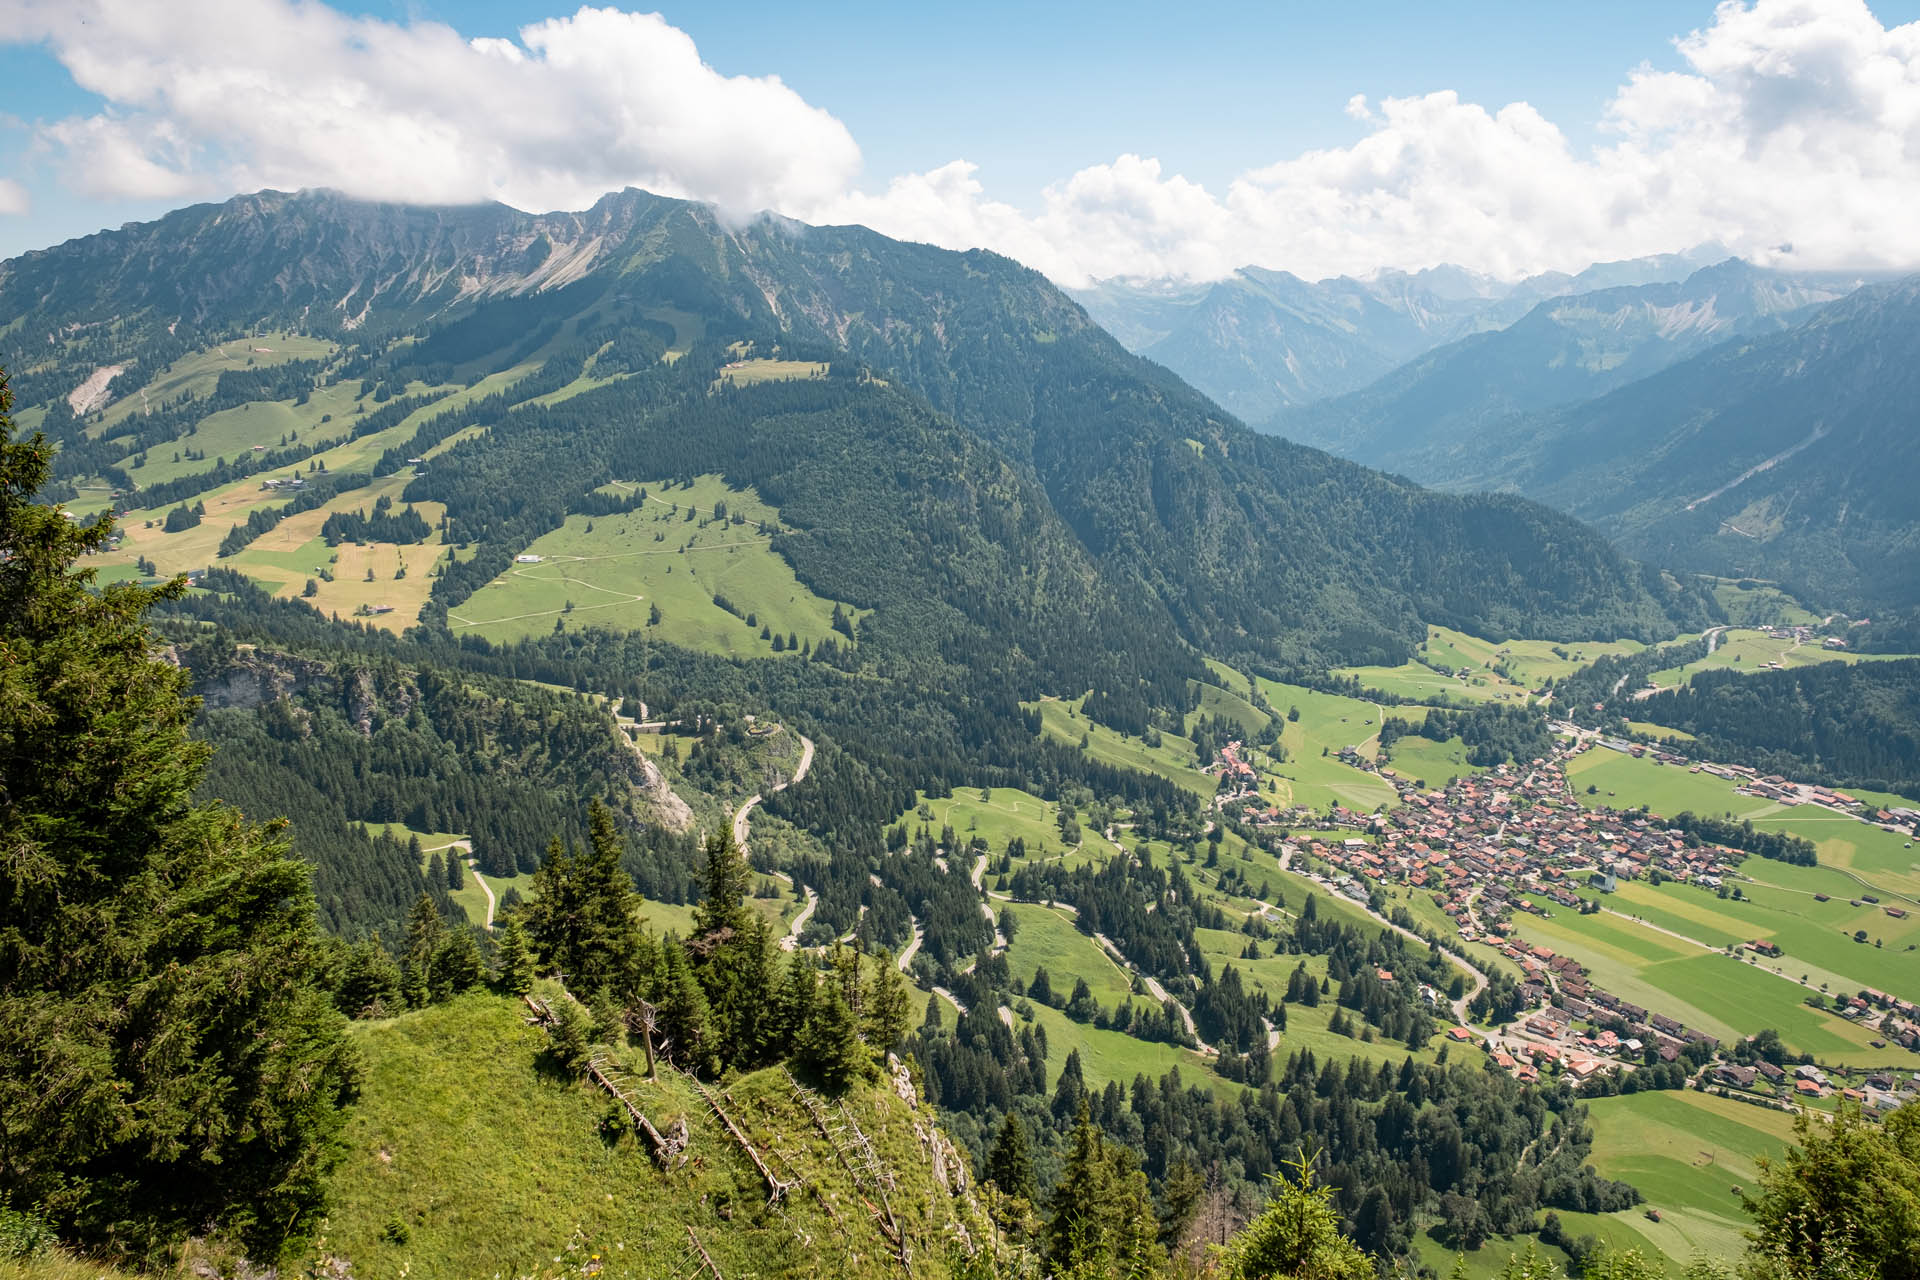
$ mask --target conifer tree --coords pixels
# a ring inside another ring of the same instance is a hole
[[[437,999],[475,989],[486,979],[486,968],[472,927],[464,926],[448,931],[435,958],[435,981],[441,992]]]
[[[588,809],[589,843],[587,849],[565,849],[556,836],[533,880],[535,893],[526,908],[527,928],[542,964],[558,969],[571,991],[582,997],[604,987],[623,997],[630,994],[636,981],[641,932],[637,916],[641,901],[630,876],[621,864],[622,842],[609,811],[596,799]]]
[[[0,849],[0,1199],[35,1207],[71,1239],[141,1249],[208,1226],[238,1238],[257,1261],[269,1260],[315,1223],[359,1068],[329,994],[309,875],[278,828],[251,826],[230,808],[192,803],[210,749],[187,736],[195,705],[186,696],[187,673],[158,659],[141,616],[153,601],[180,597],[185,582],[92,589],[93,571],[73,569],[80,555],[103,550],[114,530],[111,516],[84,527],[32,499],[49,478],[52,451],[42,437],[14,440],[4,375],[0,377]]]
[[[1330,1202],[1330,1188],[1315,1185],[1312,1160],[1304,1155],[1290,1165],[1294,1178],[1274,1177],[1274,1192],[1265,1210],[1233,1239],[1223,1258],[1225,1276],[1232,1280],[1265,1280],[1269,1277],[1312,1277],[1316,1280],[1373,1280],[1377,1273],[1369,1256],[1341,1234],[1339,1213]]]
[[[1061,1178],[1049,1199],[1049,1218],[1044,1232],[1047,1261],[1055,1275],[1079,1277],[1147,1277],[1156,1275],[1164,1258],[1156,1240],[1157,1225],[1144,1173],[1133,1166],[1130,1151],[1121,1144],[1109,1144],[1092,1121],[1084,1097],[1078,1109]]]
[[[817,1075],[826,1089],[838,1093],[859,1080],[870,1078],[873,1060],[859,1034],[859,1024],[837,983],[824,984],[815,1000],[814,1011],[803,1038],[802,1062]]]
[[[1036,1186],[1028,1139],[1024,1125],[1017,1115],[1010,1112],[1004,1119],[987,1162],[987,1176],[1005,1195],[1030,1201],[1036,1197]]]
[[[798,1055],[813,1017],[819,984],[818,973],[805,957],[796,954],[788,963],[786,976],[779,994],[775,1035],[775,1052],[784,1055]]]
[[[445,925],[430,894],[423,890],[410,911],[406,927],[406,944],[402,962],[403,992],[409,1005],[418,1009],[443,997],[447,993],[437,985],[436,964],[445,936]]]
[[[712,1029],[723,1060],[730,1066],[756,1065],[774,1037],[769,997],[776,985],[773,942],[764,917],[745,904],[752,877],[729,831],[709,836],[704,846],[703,897],[694,910],[694,931],[685,944],[710,1007]]]
[[[404,1007],[402,974],[394,959],[376,935],[346,947],[334,995],[336,1006],[349,1017],[378,1017],[397,1012]]]
[[[502,929],[499,947],[497,981],[508,994],[525,995],[531,991],[535,973],[535,963],[530,940],[518,913],[508,917]]]
[[[662,949],[662,959],[654,1002],[657,1007],[660,1032],[667,1039],[667,1057],[682,1069],[698,1075],[714,1075],[718,1067],[707,1000],[678,939],[669,937]]]
[[[904,1039],[911,1027],[912,1001],[905,979],[890,953],[883,949],[878,958],[876,973],[868,992],[864,1020],[866,1038],[877,1059],[883,1060],[886,1053]]]

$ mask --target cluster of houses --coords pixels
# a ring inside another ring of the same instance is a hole
[[[1888,1113],[1920,1095],[1920,1074],[1903,1074],[1883,1071],[1866,1075],[1857,1087],[1836,1084],[1824,1069],[1810,1064],[1786,1068],[1761,1060],[1750,1064],[1718,1063],[1707,1072],[1706,1081],[1727,1088],[1751,1091],[1764,1084],[1782,1093],[1789,1092],[1798,1100],[1812,1102],[1838,1095],[1874,1114]]]
[[[1514,915],[1589,909],[1579,890],[1614,891],[1619,880],[1660,877],[1717,890],[1747,854],[1695,841],[1652,816],[1578,804],[1561,765],[1577,744],[1522,768],[1505,765],[1436,790],[1420,789],[1348,748],[1341,757],[1354,767],[1372,770],[1394,785],[1400,803],[1382,812],[1279,810],[1259,795],[1257,775],[1237,742],[1222,749],[1213,770],[1223,779],[1214,803],[1224,813],[1258,828],[1287,827],[1277,849],[1331,869],[1325,880],[1334,891],[1364,906],[1386,884],[1421,887],[1457,926],[1462,940],[1494,946],[1521,970],[1523,1006],[1518,1036],[1490,1040],[1485,1046],[1497,1065],[1526,1080],[1551,1062],[1578,1081],[1622,1063],[1679,1059],[1690,1042],[1719,1047],[1713,1036],[1606,991],[1578,961],[1513,935]],[[1920,1053],[1920,1009],[1905,1001],[1865,992],[1835,1000],[1839,1015],[1874,1022],[1886,1038]],[[1853,797],[1822,787],[1804,787],[1736,766],[1700,764],[1657,750],[1661,761],[1743,781],[1744,787],[1789,790],[1799,803],[1816,803],[1870,817]],[[1745,943],[1757,955],[1778,958],[1781,948],[1768,940]],[[1793,1091],[1814,1096],[1802,1084],[1827,1090],[1825,1080],[1797,1076]],[[1455,1040],[1473,1040],[1476,1034],[1461,1026],[1448,1034]],[[1619,744],[1637,754],[1651,750],[1638,744]]]

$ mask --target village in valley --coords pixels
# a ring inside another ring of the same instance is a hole
[[[1831,1108],[1844,1099],[1880,1115],[1919,1094],[1920,1008],[1909,998],[1864,986],[1818,999],[1830,1015],[1869,1031],[1889,1066],[1879,1069],[1838,1066],[1780,1050],[1777,1035],[1728,1040],[1609,989],[1580,959],[1528,938],[1527,920],[1625,911],[1606,905],[1623,882],[1669,883],[1722,899],[1740,896],[1750,852],[1704,839],[1645,809],[1581,804],[1566,766],[1585,752],[1600,751],[1731,782],[1738,793],[1870,824],[1911,844],[1920,811],[1875,806],[1832,788],[1799,784],[1745,767],[1690,760],[1667,749],[1605,736],[1556,720],[1557,749],[1520,767],[1509,763],[1429,790],[1348,746],[1338,756],[1347,766],[1375,774],[1393,786],[1398,801],[1377,810],[1281,808],[1260,793],[1261,775],[1244,743],[1229,743],[1209,771],[1221,779],[1214,810],[1253,829],[1282,863],[1390,924],[1389,894],[1425,895],[1452,927],[1420,931],[1474,974],[1476,1003],[1424,987],[1420,996],[1430,1007],[1451,1004],[1458,1022],[1445,1033],[1449,1043],[1479,1047],[1494,1065],[1527,1082],[1551,1072],[1575,1086],[1614,1093],[1628,1072],[1670,1063],[1703,1088],[1775,1108]],[[1760,936],[1727,945],[1722,952],[1792,982],[1781,945]],[[1867,893],[1850,900],[1854,908],[1877,906],[1892,921],[1906,921],[1910,909]],[[1504,971],[1491,982],[1482,970],[1504,961]]]

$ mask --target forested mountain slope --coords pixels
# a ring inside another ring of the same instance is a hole
[[[1594,522],[1628,551],[1685,569],[1776,578],[1803,596],[1861,610],[1911,606],[1920,600],[1914,494],[1920,491],[1920,442],[1912,429],[1920,396],[1920,279],[1863,288],[1784,333],[1730,343],[1589,403],[1488,434],[1476,483],[1497,481]]]
[[[859,228],[809,228],[771,218],[733,227],[702,207],[628,191],[582,214],[529,216],[502,209],[444,211],[368,206],[323,194],[259,195],[80,241],[7,264],[0,302],[14,316],[22,398],[67,445],[67,477],[109,473],[172,445],[188,425],[143,399],[133,435],[77,426],[66,397],[103,367],[126,366],[107,389],[123,416],[162,363],[212,330],[283,323],[338,343],[334,359],[277,376],[405,387],[471,385],[510,366],[539,365],[541,373],[442,422],[378,469],[390,470],[466,425],[488,428],[407,489],[407,499],[442,501],[461,541],[479,538],[486,564],[517,551],[599,484],[719,465],[776,485],[804,461],[768,450],[772,419],[835,420],[850,467],[813,469],[814,496],[842,506],[806,519],[817,539],[868,498],[939,539],[944,525],[919,507],[952,502],[953,465],[967,471],[972,494],[947,514],[985,521],[1028,603],[952,583],[967,608],[1018,617],[1043,603],[1094,616],[1092,633],[1162,632],[1121,665],[1173,669],[1171,640],[1281,668],[1404,659],[1428,620],[1492,634],[1655,636],[1698,613],[1577,525],[1524,502],[1441,496],[1246,430],[1162,369],[1129,354],[1041,276],[988,253],[959,254],[892,241]],[[889,381],[709,394],[732,341],[791,359],[848,358]],[[475,583],[450,565],[434,599],[453,603]],[[917,630],[921,622],[882,616],[873,625]],[[193,497],[185,477],[165,491],[169,501]],[[228,400],[256,394],[235,380]],[[57,327],[70,338],[39,347]]]

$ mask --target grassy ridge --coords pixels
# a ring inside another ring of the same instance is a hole
[[[787,1176],[801,1176],[812,1189],[792,1196],[781,1212],[767,1208],[765,1187],[682,1076],[635,1084],[634,1096],[660,1128],[684,1116],[693,1130],[692,1163],[667,1174],[658,1171],[628,1132],[613,1136],[602,1126],[612,1100],[551,1069],[544,1056],[545,1035],[525,1023],[515,1001],[472,995],[398,1019],[355,1026],[355,1039],[367,1063],[363,1097],[347,1132],[349,1155],[334,1182],[334,1206],[315,1254],[350,1258],[357,1274],[426,1277],[574,1274],[596,1258],[603,1277],[660,1275],[688,1251],[689,1226],[728,1275],[877,1275],[895,1267],[850,1180],[795,1102],[778,1070],[757,1073],[729,1084],[732,1114]],[[934,1182],[913,1114],[884,1087],[852,1094],[848,1104],[900,1182],[892,1203],[915,1241],[916,1270],[945,1274],[942,1241],[953,1204]]]

